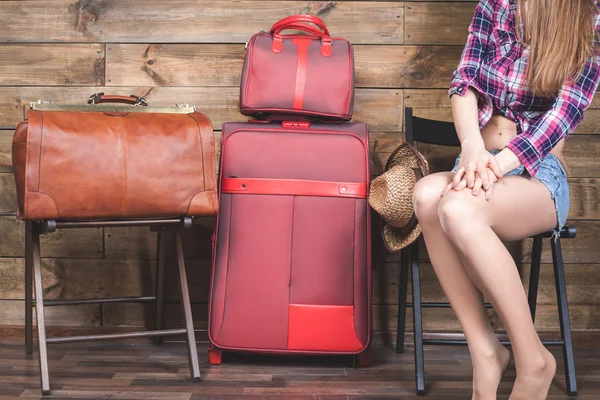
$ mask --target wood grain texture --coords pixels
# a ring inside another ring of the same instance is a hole
[[[0,172],[13,172],[12,163],[12,138],[15,131],[0,130]]]
[[[75,305],[77,306],[59,307],[49,307],[45,308],[46,316],[46,326],[100,326],[100,320],[99,305]],[[22,325],[24,322],[24,303],[20,300],[0,300],[0,319],[3,325]],[[35,325],[35,317],[34,319],[34,327]]]
[[[107,51],[106,81],[108,86],[238,86],[241,76],[244,52],[243,45],[213,44],[108,44]],[[448,88],[452,72],[457,66],[460,56],[460,48],[439,46],[407,46],[355,45],[356,86],[370,88]]]
[[[0,34],[0,42],[134,42],[173,43],[244,43],[253,34],[262,30],[268,31],[273,23],[284,17],[294,14],[310,14],[319,16],[324,20],[332,35],[346,38],[353,43],[382,44],[402,44],[403,36],[404,3],[399,1],[389,2],[367,1],[283,1],[171,0],[167,3],[159,0],[141,0],[117,1],[97,0],[77,1],[46,0],[42,1],[1,1],[0,26],[4,26]],[[31,29],[31,23],[35,23],[35,29]]]
[[[149,304],[142,304],[124,303],[122,304],[107,304],[103,305],[103,326],[113,326],[120,327],[127,326],[134,327],[145,326],[149,328],[153,326],[154,317],[153,306]],[[164,309],[164,327],[167,329],[184,326],[183,311],[182,306],[178,303],[166,303]],[[198,304],[192,304],[192,311],[194,322],[194,329],[204,329],[207,327],[208,315],[208,308],[206,304]]]
[[[405,21],[404,40],[406,44],[422,44],[453,45],[464,46],[467,36],[467,29],[471,21],[477,2],[448,2],[440,3],[419,2],[406,4],[405,13]]]
[[[101,92],[114,94],[127,95],[133,94],[147,98],[151,105],[162,105],[187,104],[195,106],[212,121],[214,129],[220,130],[223,122],[239,121],[243,122],[249,119],[239,113],[239,87],[235,86],[227,87],[155,87],[147,86],[137,87],[68,87],[58,91],[52,87],[11,87],[3,88],[0,92],[0,128],[13,129],[23,118],[23,106],[41,99],[49,100],[57,104],[85,104],[92,93]],[[372,132],[400,132],[402,124],[403,102],[402,90],[388,89],[357,89],[355,94],[354,115],[355,120],[367,122]],[[3,151],[0,147],[0,158]]]
[[[13,174],[9,173],[0,173],[0,214],[11,214],[16,213],[16,192],[14,178]]]
[[[450,82],[452,73],[457,67],[461,52],[459,48],[444,46],[355,46],[356,80],[356,86],[373,87],[418,88],[447,88]]]
[[[60,230],[54,233],[41,236],[41,257],[89,258],[101,258],[103,253],[102,242],[102,229],[92,228],[87,228],[83,229],[71,230],[68,229]],[[4,257],[24,257],[24,223],[18,220],[13,216],[0,216],[0,254]]]
[[[149,296],[153,295],[154,267],[154,262],[146,260],[105,260],[52,258],[54,259],[42,259],[44,292],[44,298],[48,300],[70,300],[136,296]],[[0,263],[0,277],[6,283],[0,290],[0,299],[15,300],[24,300],[24,258],[1,258]]]
[[[46,44],[14,45],[0,44],[0,85],[19,85],[28,86],[39,85],[57,86],[104,85],[104,44]],[[4,26],[1,22],[0,26]]]
[[[136,259],[140,260],[145,259],[155,259],[156,255],[156,244],[157,232],[152,232],[146,228],[136,227],[138,228],[104,228],[105,259],[127,259],[131,260]],[[214,225],[213,218],[206,218],[206,222],[204,226],[197,226],[190,230],[186,230],[181,232],[185,258],[195,260],[211,260],[211,249],[210,238]],[[173,239],[169,236],[166,253],[167,257],[175,258]]]

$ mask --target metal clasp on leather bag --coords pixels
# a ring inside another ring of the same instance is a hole
[[[148,106],[148,101],[144,98],[140,96],[134,95],[133,94],[129,96],[132,97],[136,99],[136,103],[133,105],[140,106]]]
[[[52,101],[45,100],[41,100],[41,99],[36,102],[31,102],[27,105],[24,105],[23,108],[23,119],[24,121],[28,120],[27,116],[27,112],[31,109],[35,109],[35,105],[38,104],[52,104]]]
[[[94,93],[89,97],[88,102],[88,104],[92,105],[96,104],[96,102],[100,100],[101,96],[105,94],[102,92],[96,92],[98,93]]]

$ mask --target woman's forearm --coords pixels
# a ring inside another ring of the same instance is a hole
[[[479,127],[477,96],[473,89],[469,88],[464,96],[455,95],[451,96],[452,114],[454,123],[461,143],[463,148],[468,147],[483,147],[484,144]]]

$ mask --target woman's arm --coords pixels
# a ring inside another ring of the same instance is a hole
[[[488,190],[490,185],[486,168],[489,166],[499,178],[502,176],[495,159],[485,148],[479,127],[477,100],[477,96],[474,90],[469,87],[464,96],[452,96],[451,100],[453,120],[461,143],[461,158],[457,172],[454,177],[453,182],[455,188],[460,189],[458,186],[462,179],[466,178],[466,183],[469,188],[474,188],[475,184],[475,173],[480,178],[484,190]]]
[[[471,23],[468,28],[468,34],[466,43],[464,48],[457,68],[454,72],[449,90],[449,96],[452,97],[456,94],[460,96],[466,96],[469,88],[475,88],[479,94],[483,93],[477,82],[480,66],[488,50],[488,46],[493,29],[493,20],[498,0],[480,0],[475,10]]]
[[[482,96],[483,92],[477,82],[480,66],[488,50],[489,43],[493,28],[493,21],[497,0],[481,0],[476,7],[472,21],[469,27],[467,40],[458,67],[453,74],[453,78],[449,90],[449,95],[451,99],[453,120],[461,143],[462,154],[458,169],[453,181],[455,189],[465,176],[467,185],[472,189],[475,185],[475,173],[480,176],[484,189],[488,190],[490,183],[485,169],[489,164],[493,167],[495,173],[500,174],[494,159],[485,149],[480,131],[478,113],[478,96]]]

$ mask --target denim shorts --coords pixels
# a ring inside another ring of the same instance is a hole
[[[559,160],[552,154],[548,154],[544,160],[542,161],[534,178],[543,183],[549,190],[555,205],[557,216],[557,227],[554,231],[555,235],[564,227],[569,212],[570,204],[570,193],[565,170]],[[529,177],[523,165],[521,165],[503,176],[515,175]],[[453,168],[452,172],[457,171],[460,158],[460,153]],[[498,149],[490,152],[494,154],[499,153]]]

